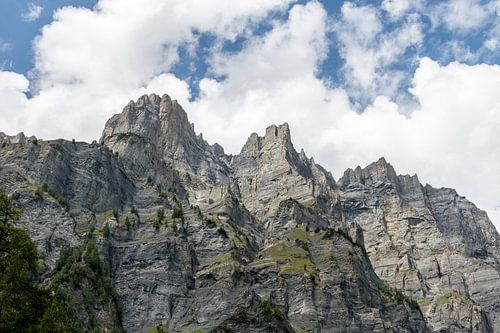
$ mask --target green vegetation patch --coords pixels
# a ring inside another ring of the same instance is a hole
[[[285,318],[285,315],[281,309],[277,307],[272,305],[269,301],[259,301],[259,307],[266,313],[272,316],[277,319],[281,319],[280,320]]]
[[[440,296],[436,301],[437,304],[440,305],[448,304],[452,298],[453,299],[458,300],[465,304],[467,304],[471,305],[475,303],[473,300],[466,296],[458,293],[456,292],[450,292]]]
[[[395,288],[390,287],[386,285],[381,285],[380,287],[379,285],[379,290],[384,297],[391,302],[393,302],[401,304],[406,304],[412,308],[415,309],[419,309],[419,303],[415,300],[407,296],[399,290]]]
[[[300,247],[290,246],[287,245],[282,242],[280,242],[271,246],[264,251],[264,256],[279,261],[285,261],[286,263],[281,272],[281,274],[298,274],[310,272],[314,272],[315,267],[308,255],[307,251]]]
[[[108,221],[110,219],[114,216],[114,212],[113,210],[109,210],[109,211],[104,212],[100,214],[97,214],[96,217],[97,221],[102,222]]]
[[[22,210],[13,207],[12,200],[0,188],[0,332],[35,332],[48,333],[85,332],[97,330],[97,317],[95,311],[95,304],[114,304],[115,312],[113,321],[105,324],[114,325],[110,332],[121,332],[121,327],[116,295],[104,264],[100,259],[96,245],[88,240],[83,247],[63,250],[57,262],[52,281],[47,285],[38,286],[39,271],[43,266],[37,252],[36,247],[25,230],[15,227],[15,223],[21,216]],[[83,299],[83,305],[78,303],[76,299]],[[86,316],[82,315],[85,310]]]
[[[427,299],[425,298],[421,298],[417,300],[419,306],[422,307],[427,307],[430,303],[431,302]]]
[[[54,199],[67,211],[69,211],[70,206],[68,200],[62,196],[55,190],[51,188],[49,188],[47,184],[43,184],[42,186],[38,186],[35,192],[35,193],[39,198],[43,198],[43,193],[47,193],[49,195]]]
[[[160,324],[156,326],[148,329],[146,332],[147,333],[168,333],[168,326],[165,324]]]

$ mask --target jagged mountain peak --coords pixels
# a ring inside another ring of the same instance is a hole
[[[256,132],[252,133],[243,147],[240,154],[247,155],[255,155],[260,153],[262,149],[268,150],[274,148],[278,148],[282,150],[288,150],[292,151],[296,153],[293,147],[290,131],[288,123],[284,123],[278,126],[274,124],[269,126],[266,128],[264,136],[259,136]]]
[[[227,156],[219,144],[208,145],[195,131],[182,107],[167,95],[150,94],[130,102],[106,123],[100,145],[66,141],[0,145],[0,182],[26,210],[20,225],[25,225],[34,238],[47,265],[45,274],[49,276],[62,249],[81,245],[90,240],[98,243],[101,256],[110,264],[111,274],[124,315],[123,328],[128,332],[144,331],[162,324],[174,333],[197,330],[218,331],[231,326],[236,331],[304,331],[339,332],[348,327],[352,332],[385,331],[390,327],[399,332],[488,332],[500,331],[500,238],[487,215],[453,190],[421,185],[417,176],[397,175],[392,165],[383,158],[363,168],[348,169],[336,185],[330,173],[293,146],[288,124],[269,126],[261,137],[253,132],[239,155]],[[101,328],[108,327],[101,314],[97,316]],[[0,133],[0,138],[13,138]]]
[[[395,179],[397,175],[392,165],[386,161],[385,157],[381,157],[379,160],[370,164],[364,168],[361,168],[361,166],[357,166],[354,170],[350,168],[345,171],[343,176],[339,182],[358,182],[363,183],[367,181],[371,181],[373,182],[378,180]]]
[[[291,144],[291,140],[290,131],[288,123],[284,123],[278,126],[274,125],[274,124],[267,127],[266,130],[264,138],[263,137],[264,144],[268,144],[273,143],[277,141],[287,145]]]
[[[10,143],[21,143],[34,142],[38,139],[34,136],[27,137],[23,132],[18,133],[17,135],[11,136],[8,135],[3,132],[0,132],[0,145],[2,145]]]
[[[194,130],[194,125],[189,122],[187,114],[180,105],[166,94],[161,97],[155,94],[151,94],[142,96],[135,101],[131,101],[126,105],[121,113],[114,116],[107,121],[101,139],[102,144],[110,141],[113,136],[135,135],[155,144],[175,144],[179,141],[186,140],[196,140],[196,136]]]

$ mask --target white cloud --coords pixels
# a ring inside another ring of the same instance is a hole
[[[26,12],[22,13],[21,18],[25,21],[30,22],[35,21],[39,18],[43,11],[43,7],[39,5],[35,5],[34,3],[30,3]]]
[[[340,54],[345,61],[344,70],[346,83],[350,88],[350,94],[358,99],[365,99],[369,101],[378,94],[385,94],[391,96],[395,96],[401,85],[401,81],[406,77],[401,71],[391,69],[391,65],[397,63],[408,48],[413,47],[419,47],[423,41],[422,25],[418,14],[408,14],[402,22],[390,31],[384,31],[380,15],[380,10],[372,6],[357,6],[348,2],[342,6],[341,15],[341,21],[336,24],[335,28],[339,42]]]
[[[427,58],[423,58],[414,76],[414,86],[411,91],[421,104],[408,118],[397,111],[399,106],[385,97],[378,97],[372,105],[363,114],[349,113],[337,119],[331,127],[329,136],[330,146],[324,146],[323,151],[316,154],[329,159],[325,162],[330,166],[337,166],[336,172],[350,166],[365,165],[383,155],[402,173],[418,173],[422,181],[437,186],[453,187],[496,217],[495,209],[500,203],[500,175],[497,171],[500,164],[500,153],[497,148],[500,144],[500,96],[496,92],[500,87],[500,65],[478,65],[472,66],[456,63],[443,66]]]
[[[0,70],[0,101],[2,101],[0,116],[0,124],[2,124],[0,131],[14,133],[19,132],[22,124],[22,121],[26,112],[27,99],[25,93],[28,90],[29,82],[23,75],[7,71]]]
[[[461,32],[463,33],[480,27],[485,24],[488,16],[488,11],[487,6],[483,5],[479,0],[450,0],[445,2],[442,2],[430,9],[429,14],[434,25],[444,24],[448,29],[454,32]]]
[[[177,1],[165,5],[164,1],[152,0],[149,6],[130,0],[100,0],[95,10],[64,8],[55,13],[54,22],[45,27],[35,43],[35,96],[29,99],[25,96],[29,83],[23,75],[0,71],[0,128],[13,134],[21,130],[44,138],[61,137],[91,140],[98,138],[105,121],[130,100],[146,92],[168,93],[185,107],[196,127],[211,142],[219,141],[230,153],[238,152],[251,131],[262,132],[269,123],[289,122],[296,148],[303,148],[338,177],[347,167],[366,165],[384,155],[401,173],[418,173],[422,181],[437,186],[454,187],[489,212],[499,225],[500,173],[500,152],[497,148],[500,143],[500,66],[451,63],[445,67],[427,58],[422,58],[415,74],[391,68],[410,47],[420,47],[423,37],[421,17],[406,6],[391,9],[400,24],[385,32],[380,17],[382,10],[367,6],[343,5],[342,20],[335,25],[348,79],[355,84],[346,88],[334,87],[317,77],[320,65],[327,55],[329,27],[327,13],[318,2],[292,6],[287,20],[271,22],[273,28],[262,36],[252,36],[239,52],[227,54],[214,47],[214,54],[208,59],[211,72],[224,80],[205,78],[200,81],[200,97],[192,102],[188,84],[168,72],[177,58],[177,46],[194,46],[198,41],[193,31],[210,32],[219,39],[234,39],[238,36],[249,35],[253,25],[268,17],[270,10],[288,10],[288,2],[266,0],[242,2],[227,1],[207,2]],[[413,80],[413,87],[409,93],[421,104],[408,116],[401,110],[407,106],[393,97],[403,80]],[[373,103],[361,114],[349,103],[349,96],[359,86],[373,98]],[[200,9],[195,12],[188,10],[196,5]]]
[[[19,114],[0,105],[0,111],[8,122],[2,127],[34,133],[42,137],[75,137],[79,139],[92,140],[98,136],[104,120],[119,111],[119,106],[127,103],[140,89],[159,81],[156,77],[168,71],[178,58],[177,50],[180,45],[190,45],[197,42],[195,32],[207,32],[219,39],[234,39],[237,35],[246,34],[252,26],[265,18],[273,11],[286,10],[290,0],[264,0],[237,2],[230,0],[211,2],[191,0],[166,1],[160,0],[149,0],[147,4],[133,0],[100,0],[93,10],[71,7],[60,8],[54,13],[53,22],[42,29],[41,34],[34,42],[35,66],[31,74],[34,78],[30,85],[34,96],[28,100],[25,111],[31,115],[20,128]]]
[[[420,104],[409,116],[401,114],[401,106],[381,94],[363,113],[356,112],[349,103],[347,93],[341,89],[333,89],[313,75],[324,54],[326,23],[321,23],[325,18],[322,8],[316,4],[294,7],[295,15],[290,15],[288,22],[276,25],[272,32],[250,44],[238,54],[217,59],[217,73],[227,75],[224,81],[205,79],[201,85],[202,96],[187,107],[196,124],[211,142],[218,141],[232,153],[238,152],[247,136],[241,133],[260,132],[270,123],[289,122],[296,148],[303,147],[338,178],[347,167],[364,166],[384,155],[402,173],[418,173],[422,182],[438,186],[453,187],[490,213],[492,218],[498,217],[496,208],[500,203],[500,175],[496,171],[500,165],[500,153],[497,148],[500,144],[500,97],[497,92],[500,88],[500,66],[480,65],[473,66],[457,63],[442,66],[428,58],[422,58],[413,78],[413,87],[410,92]],[[301,26],[302,30],[295,30],[294,26]],[[299,53],[297,45],[303,45]],[[500,220],[495,220],[500,228]]]
[[[398,19],[404,16],[408,12],[414,9],[421,9],[424,4],[424,0],[383,0],[381,6],[381,8],[389,14],[392,19]]]
[[[498,46],[498,40],[495,38],[488,38],[484,43],[484,47],[491,51],[494,51]]]
[[[11,50],[11,44],[5,41],[3,41],[0,37],[0,53],[6,52],[10,50]]]
[[[449,52],[445,52],[446,61],[452,60],[464,62],[476,62],[480,56],[480,52],[474,52],[462,41],[456,40],[452,40],[444,44],[443,47]]]
[[[292,8],[287,22],[276,24],[271,32],[260,38],[256,38],[244,48],[242,52],[234,55],[219,55],[212,60],[215,74],[227,76],[224,81],[216,81],[212,79],[205,79],[200,82],[201,97],[187,108],[191,110],[192,117],[210,141],[220,141],[232,153],[240,150],[247,138],[246,134],[261,130],[271,123],[289,122],[292,126],[300,124],[301,130],[294,133],[294,137],[302,136],[301,142],[318,140],[310,135],[319,124],[326,125],[330,123],[334,113],[327,111],[327,105],[331,110],[335,106],[344,110],[349,105],[346,93],[339,90],[330,90],[314,75],[321,61],[325,57],[327,48],[326,29],[326,13],[319,3],[312,2],[305,5],[297,5]]]

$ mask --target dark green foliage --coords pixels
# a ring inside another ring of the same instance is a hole
[[[179,204],[179,200],[177,196],[178,195],[174,195],[173,197],[173,201],[177,204]]]
[[[95,226],[91,226],[91,227],[88,232],[87,234],[87,238],[90,239],[92,239],[94,235],[95,230]]]
[[[313,283],[313,285],[317,286],[316,275],[312,273],[309,273],[308,276],[309,280]],[[304,270],[306,269],[305,267]]]
[[[214,228],[216,225],[216,223],[211,219],[206,219],[206,223],[209,228]]]
[[[155,329],[155,332],[158,333],[168,333],[168,330],[166,326],[162,324],[161,325],[157,325]]]
[[[198,207],[200,206],[194,206],[193,208],[197,214],[198,218],[202,220],[204,219],[204,216],[200,208]]]
[[[241,236],[244,237],[246,236],[244,232],[235,224],[230,222],[229,225],[230,223],[230,225],[237,237]]]
[[[102,233],[103,231],[103,236],[107,239],[111,238],[110,237],[110,229],[108,223],[106,223],[103,228]]]
[[[179,205],[178,205],[174,207],[172,214],[172,218],[183,218],[183,210],[181,206]]]
[[[22,209],[18,209],[14,208],[12,200],[4,191],[0,189],[0,220],[3,226],[5,227],[9,225],[9,223],[13,223],[21,217],[22,213]],[[1,237],[0,240],[4,240]]]
[[[138,218],[139,214],[138,216],[138,211],[136,207],[132,207],[131,209],[131,213],[137,216]]]
[[[189,204],[189,199],[190,197],[188,192],[186,192],[184,196],[184,200],[186,200]]]
[[[169,202],[168,193],[161,191],[159,194],[159,196],[163,198],[167,203]]]
[[[36,191],[35,192],[36,197],[41,200],[42,198],[43,200],[43,193],[44,193],[41,187],[37,187]]]
[[[0,332],[34,332],[49,333],[82,332],[77,320],[64,295],[65,290],[61,287],[50,286],[42,287],[37,285],[37,266],[38,256],[35,245],[25,230],[15,227],[14,223],[21,217],[21,210],[13,208],[12,201],[0,188],[0,235]]]
[[[223,237],[226,238],[228,238],[228,235],[226,231],[223,227],[219,227],[217,230],[217,233]]]
[[[5,221],[5,215],[0,215],[3,223],[0,226],[1,239],[0,240],[0,332],[37,332],[36,326],[39,320],[42,316],[48,300],[48,294],[44,289],[40,288],[35,285],[36,270],[36,265],[38,258],[36,248],[26,231],[13,226],[13,222],[19,218],[11,219],[9,216]],[[1,200],[2,204],[5,202]]]
[[[116,292],[108,275],[108,268],[100,258],[97,246],[91,241],[87,241],[83,246],[75,248],[71,248],[63,250],[56,264],[56,274],[51,283],[56,286],[65,286],[72,294],[81,293],[83,297],[83,303],[87,319],[86,326],[96,329],[97,321],[95,310],[95,303],[104,304],[112,303],[116,312],[115,326],[119,326],[120,316],[117,296]],[[68,295],[59,297],[67,303],[71,303],[72,296]],[[81,312],[78,316],[82,317]]]
[[[239,200],[235,195],[231,195],[231,199],[233,204],[236,206],[240,205],[239,204]]]
[[[128,231],[130,231],[132,227],[132,225],[128,216],[126,216],[125,220],[125,224],[127,228]]]
[[[267,301],[263,300],[265,301],[260,301],[259,304],[260,308],[264,310],[263,311],[277,319],[283,319],[285,318],[285,314],[279,308],[274,306],[268,301]]]
[[[152,180],[151,176],[148,176],[147,181],[148,184],[152,184],[153,181]]]
[[[330,238],[335,235],[342,237],[349,241],[352,244],[363,249],[364,249],[362,245],[352,239],[352,237],[342,229],[338,228],[339,229],[327,228],[325,233],[324,238]]]
[[[155,230],[158,231],[160,230],[161,224],[158,220],[155,220],[153,223]]]
[[[308,244],[307,244],[303,242],[301,242],[300,247],[307,252],[309,252],[309,249]]]
[[[118,224],[119,222],[119,214],[118,209],[114,208],[113,211],[113,215],[115,219],[117,222]]]
[[[43,315],[37,327],[39,332],[57,332],[61,333],[72,332],[84,332],[78,320],[72,302],[68,300],[67,290],[61,286],[57,287],[53,287],[52,292],[53,296],[50,297],[50,302]]]
[[[157,212],[157,218],[161,223],[164,220],[165,216],[164,209],[162,208],[163,209],[158,209]]]
[[[399,290],[395,288],[390,287],[386,285],[380,285],[378,288],[382,295],[384,296],[391,301],[394,302],[401,304],[406,304],[412,308],[415,309],[419,309],[419,306],[417,301],[409,297],[404,294]]]
[[[57,191],[53,189],[48,187],[47,184],[43,184],[41,188],[37,188],[37,192],[35,192],[37,196],[37,197],[42,198],[44,192],[48,193],[51,197],[55,199],[61,206],[65,208],[66,211],[69,211],[70,206],[68,200],[60,195]]]
[[[165,215],[164,210],[163,208],[157,210],[157,217],[155,221],[153,223],[156,231],[158,231],[163,223],[164,219],[165,219]]]

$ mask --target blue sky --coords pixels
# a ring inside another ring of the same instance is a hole
[[[105,121],[129,101],[145,93],[168,93],[183,105],[195,127],[211,143],[220,142],[229,153],[238,153],[250,132],[261,132],[271,123],[289,122],[295,147],[304,149],[338,178],[346,168],[366,165],[383,155],[401,173],[417,173],[423,183],[456,188],[489,212],[493,220],[500,224],[500,93],[500,0],[448,0],[444,1],[408,0],[357,1],[229,0],[206,1],[186,0],[77,0],[0,0],[0,131],[12,134],[22,131],[46,139],[62,137],[90,141],[99,138]]]
[[[13,0],[0,0],[0,13],[2,13],[2,18],[0,21],[0,41],[9,45],[7,50],[0,54],[0,63],[3,68],[26,74],[33,67],[33,60],[32,41],[36,36],[40,34],[40,30],[44,25],[49,24],[52,20],[52,14],[58,8],[66,6],[84,6],[91,9],[96,3],[94,0],[53,0],[35,1]],[[40,6],[42,9],[39,16],[31,19],[23,17],[23,14],[29,13],[31,6]]]
[[[54,11],[60,8],[69,6],[93,9],[97,0],[40,0],[36,1],[0,0],[0,13],[3,13],[3,18],[0,22],[0,42],[2,46],[0,53],[0,68],[27,75],[34,65],[33,39],[41,33],[41,29],[52,21]],[[454,61],[459,61],[469,64],[486,63],[491,64],[500,63],[500,53],[498,48],[488,49],[483,46],[490,32],[495,29],[495,14],[476,27],[465,30],[434,23],[431,12],[420,11],[420,18],[425,37],[420,47],[409,47],[399,60],[390,65],[411,73],[417,66],[416,62],[412,61],[415,56],[427,56],[444,64]],[[186,49],[180,48],[180,59],[169,71],[189,81],[193,99],[197,96],[199,79],[211,74],[206,59],[216,37],[208,33],[199,33],[199,44],[193,55],[187,55]],[[340,54],[335,31],[329,31],[328,55],[322,62],[318,75],[336,85],[342,85],[346,77],[342,75],[342,66],[346,63]],[[251,36],[241,36],[234,41],[225,40],[223,51],[232,52],[239,51],[250,38],[264,34],[272,28],[271,20],[286,19],[287,12],[276,11],[253,27]],[[345,1],[320,1],[332,21],[339,21],[343,18],[341,11]],[[380,15],[383,22],[383,33],[389,33],[400,27],[402,21],[391,19],[391,13],[381,11]],[[358,6],[370,6],[376,8],[381,6],[383,1],[353,1]],[[483,1],[464,1],[479,6],[483,6],[485,11],[491,11],[493,2]],[[41,8],[39,15],[30,19],[25,16],[34,7]],[[304,3],[308,1],[298,1],[291,4]],[[403,85],[400,94],[408,87]],[[363,101],[362,106],[366,106],[368,99]]]

